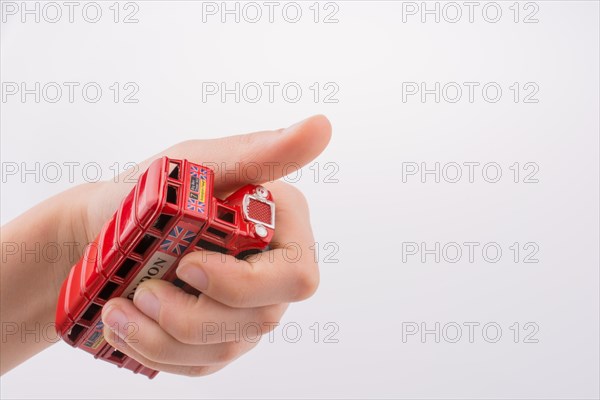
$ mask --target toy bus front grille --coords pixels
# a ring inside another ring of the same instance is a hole
[[[249,218],[253,220],[258,221],[267,225],[272,225],[272,208],[270,204],[250,197],[247,212]]]

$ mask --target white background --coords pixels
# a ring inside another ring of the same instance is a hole
[[[103,17],[97,24],[85,22],[79,6],[71,24],[65,15],[57,24],[6,15],[1,30],[1,79],[3,83],[98,82],[104,90],[100,101],[88,104],[77,90],[73,104],[64,97],[55,104],[12,95],[1,103],[1,157],[5,163],[94,162],[101,164],[105,180],[112,177],[111,164],[140,161],[177,142],[192,138],[209,138],[286,126],[317,112],[327,114],[334,127],[332,142],[312,170],[306,168],[297,183],[311,202],[312,223],[321,249],[321,286],[313,299],[291,306],[281,324],[296,322],[304,333],[298,343],[289,343],[282,330],[220,373],[197,379],[161,374],[152,381],[100,362],[60,342],[2,377],[1,396],[7,398],[143,398],[372,397],[599,398],[598,160],[599,156],[599,8],[597,2],[538,1],[532,5],[519,4],[519,22],[513,22],[512,2],[498,2],[503,14],[497,24],[482,17],[483,1],[475,10],[473,24],[468,21],[468,8],[459,2],[463,16],[457,23],[404,14],[402,2],[336,2],[338,23],[322,23],[322,18],[336,8],[321,9],[320,23],[313,22],[312,2],[301,2],[302,18],[298,23],[287,23],[277,7],[272,24],[265,13],[259,23],[209,16],[203,23],[202,2],[138,2],[137,24],[113,23],[112,2],[102,3]],[[56,183],[19,175],[2,177],[1,214],[3,224],[40,201],[73,185],[65,176]],[[278,91],[272,104],[265,97],[256,103],[214,96],[202,102],[202,82],[297,82],[304,90],[298,103],[286,102]],[[480,82],[472,104],[465,89],[458,103],[413,96],[402,102],[403,82],[449,83]],[[433,164],[480,162],[471,184],[465,168],[458,184],[417,175],[402,179],[402,165],[409,162]],[[472,264],[465,252],[457,263],[416,255],[401,259],[404,242],[435,244],[479,242]],[[455,322],[464,328],[457,344],[431,335],[401,338],[406,322],[425,323],[429,329]],[[109,85],[134,81],[139,87],[136,104],[114,103]],[[337,103],[315,102],[309,87],[315,82],[338,85]],[[513,163],[536,163],[538,183],[513,182]],[[492,162],[500,164],[503,177],[495,184],[482,179],[481,165]],[[495,81],[503,90],[501,99],[493,104],[482,97],[481,86]],[[480,250],[488,242],[497,243],[504,253],[497,263],[486,262]],[[490,321],[503,329],[497,343],[487,343],[480,328]],[[523,84],[537,84],[536,103],[523,103]],[[337,343],[323,343],[327,321],[338,325]],[[537,244],[536,263],[524,263],[524,243]],[[524,343],[525,323],[537,325],[536,343]],[[326,162],[336,163],[338,182],[325,182]],[[336,263],[324,262],[327,242],[337,243]],[[471,344],[465,322],[479,322]],[[516,263],[509,247],[517,241],[522,248]],[[517,103],[509,87],[516,81],[522,89]],[[317,344],[310,328],[316,321],[321,325]],[[534,11],[538,23],[523,23],[524,16]],[[520,323],[518,344],[510,326]],[[79,168],[75,183],[85,181]],[[322,171],[315,184],[314,169]]]

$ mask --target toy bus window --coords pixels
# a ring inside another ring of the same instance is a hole
[[[197,244],[197,246],[205,250],[223,253],[228,253],[228,249],[225,248],[207,241],[203,239],[201,239]]]
[[[185,282],[179,279],[180,278],[175,278],[172,283],[177,287],[182,288],[185,286]]]
[[[171,161],[169,163],[169,178],[171,178],[175,180],[178,180],[179,178],[179,164]]]
[[[83,320],[91,322],[95,320],[101,309],[101,306],[98,305],[94,303],[92,303],[81,317]]]
[[[177,205],[177,189],[175,186],[169,185],[167,186],[167,190],[166,201],[169,203]]]
[[[206,231],[222,239],[224,239],[227,237],[227,233],[219,230],[212,227],[209,227]]]
[[[232,210],[218,205],[217,210],[217,218],[220,220],[231,224],[235,224],[235,212]]]
[[[126,258],[121,265],[117,270],[115,274],[118,277],[125,279],[127,276],[132,270],[136,264],[136,262],[130,258]]]
[[[140,255],[144,255],[152,245],[156,242],[156,238],[150,235],[146,234],[139,242],[135,247],[133,251],[138,254]]]
[[[115,291],[119,286],[118,284],[111,281],[108,281],[98,295],[98,298],[102,300],[108,300]]]
[[[81,325],[77,324],[75,324],[71,329],[68,335],[68,339],[73,343],[77,341],[77,340],[85,330],[85,327]]]
[[[125,356],[125,354],[116,349],[114,349],[110,355],[109,358],[112,360],[118,361],[122,360]]]
[[[170,220],[171,220],[172,216],[165,214],[160,214],[158,218],[156,220],[153,225],[153,227],[161,231],[163,230]]]
[[[246,250],[239,253],[235,256],[238,259],[242,260],[252,256],[253,255],[261,253],[261,250],[257,249],[248,249],[250,250]]]

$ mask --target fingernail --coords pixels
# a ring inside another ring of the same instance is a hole
[[[137,308],[154,320],[158,320],[159,316],[160,307],[160,303],[158,299],[151,290],[141,287],[139,287],[134,296],[134,303]]]
[[[118,333],[125,330],[128,323],[127,316],[118,308],[110,305],[103,309],[102,318],[105,324],[112,330]]]
[[[208,289],[208,278],[206,274],[202,268],[196,264],[184,263],[179,266],[176,272],[179,278],[186,282],[200,291]]]

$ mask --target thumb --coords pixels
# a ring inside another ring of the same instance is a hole
[[[325,148],[329,142],[331,135],[331,124],[324,115],[316,115],[295,124],[287,128],[271,131],[265,131],[209,140],[193,140],[181,143],[168,149],[159,156],[166,155],[172,158],[184,158],[207,166],[213,169],[215,173],[215,191],[222,193],[229,192],[244,184],[251,183],[257,184],[278,179],[299,169],[317,157]]]

